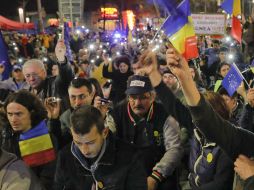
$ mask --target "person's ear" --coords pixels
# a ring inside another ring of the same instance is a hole
[[[103,133],[102,134],[104,139],[106,139],[108,135],[109,131],[109,129],[110,128],[106,127],[103,129]]]

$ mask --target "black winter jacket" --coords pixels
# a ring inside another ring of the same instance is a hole
[[[198,105],[190,108],[194,124],[200,129],[207,139],[218,144],[234,162],[238,156],[242,154],[248,157],[254,157],[254,150],[253,146],[254,142],[254,134],[251,132],[244,129],[235,127],[234,125],[227,121],[221,118],[218,114],[214,112],[210,105],[206,102],[201,95],[201,99]],[[253,176],[245,181],[244,190],[254,190],[254,183]]]
[[[135,149],[129,145],[117,139],[113,138],[111,134],[107,137],[106,144],[106,149],[94,172],[89,171],[92,170],[84,157],[80,151],[79,155],[82,159],[82,161],[75,157],[71,150],[71,145],[66,146],[60,153],[58,159],[57,163],[57,167],[55,179],[55,190],[90,190],[93,184],[97,184],[98,188],[102,189],[119,190],[146,190],[147,188],[146,176],[142,165],[137,158],[138,155],[135,153]],[[72,147],[75,146],[73,143]]]

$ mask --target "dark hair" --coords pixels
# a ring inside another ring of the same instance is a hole
[[[5,138],[6,134],[3,133],[6,133],[5,129],[6,131],[9,127],[10,129],[10,125],[5,113],[2,111],[0,111],[0,151],[2,146],[3,140]]]
[[[81,60],[79,63],[79,65],[84,64],[88,64],[89,66],[89,61],[87,60]]]
[[[220,44],[220,41],[216,39],[215,39],[211,41],[213,42],[211,43],[216,44]]]
[[[93,78],[88,78],[90,79],[86,79],[93,85],[94,85],[95,89],[95,93],[94,97],[98,96],[103,97],[103,94],[100,84],[97,79]]]
[[[124,63],[130,67],[130,58],[129,60],[128,56],[119,56],[121,57],[117,57],[115,61],[116,61],[117,68],[118,66],[119,68],[120,63]]]
[[[211,91],[207,91],[204,93],[203,94],[205,98],[211,105],[215,112],[219,114],[222,118],[228,120],[230,117],[230,113],[229,109],[221,95],[217,93]]]
[[[104,121],[100,111],[94,107],[90,105],[84,105],[76,109],[72,112],[70,120],[71,120],[71,126],[73,129],[75,133],[83,135],[89,133],[92,127],[93,128],[95,126],[101,135],[105,127],[104,126]]]
[[[8,96],[4,106],[5,111],[7,112],[7,105],[13,102],[20,104],[26,108],[30,113],[31,117],[31,121],[32,127],[34,127],[40,123],[43,120],[47,118],[47,112],[41,100],[35,95],[26,90],[21,90],[19,91],[14,93]]]
[[[225,95],[230,97],[230,95],[229,95],[227,91],[224,87],[220,87],[222,88],[219,88],[218,93],[221,95]],[[238,96],[237,92],[234,92],[232,96],[231,97],[231,98],[236,98]]]
[[[80,87],[85,86],[88,90],[89,94],[92,93],[92,86],[91,82],[84,78],[74,78],[71,82],[69,86],[70,89],[70,87],[77,88],[82,88]]]
[[[232,66],[228,63],[224,62],[222,63],[218,66],[218,70],[217,71],[220,76],[220,72],[223,66],[227,65],[227,66],[231,67]]]

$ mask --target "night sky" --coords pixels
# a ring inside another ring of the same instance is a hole
[[[21,0],[0,0],[1,5],[0,8],[0,15],[9,17],[18,16],[18,7],[20,7],[21,6],[23,1]],[[58,1],[56,0],[41,0],[42,5],[45,9],[47,14],[48,13],[55,14],[58,9]],[[95,10],[100,7],[100,2],[102,2],[102,0],[85,0],[86,3],[85,10]],[[28,5],[27,3],[26,10],[29,11],[36,11],[37,9],[37,7],[36,0],[29,0]],[[109,1],[115,2],[118,0],[110,0]]]

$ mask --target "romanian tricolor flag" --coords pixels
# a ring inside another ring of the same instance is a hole
[[[242,35],[242,28],[240,20],[238,17],[239,16],[241,16],[241,0],[234,0],[233,4],[232,19],[232,25],[231,34],[235,40],[236,39],[239,43],[241,43]]]
[[[40,124],[26,132],[21,134],[20,137],[19,142],[19,146],[22,158],[25,163],[31,167],[33,167],[45,164],[52,161],[56,159],[55,151],[54,150],[50,135],[49,134],[47,126],[45,121],[42,121]]]
[[[241,43],[242,33],[242,28],[240,20],[238,17],[239,16],[241,16],[241,0],[226,0],[221,4],[221,8],[229,14],[232,14],[232,25],[231,34],[235,40],[236,39],[239,43]]]
[[[194,31],[193,24],[191,16],[190,8],[190,4],[189,0],[183,0],[176,8],[175,6],[175,10],[169,10],[169,11],[171,15],[167,18],[162,27],[162,28],[167,36],[169,36],[169,40],[179,53],[183,55],[187,60],[189,59],[196,58],[199,56],[198,52],[197,43],[197,39]]]

